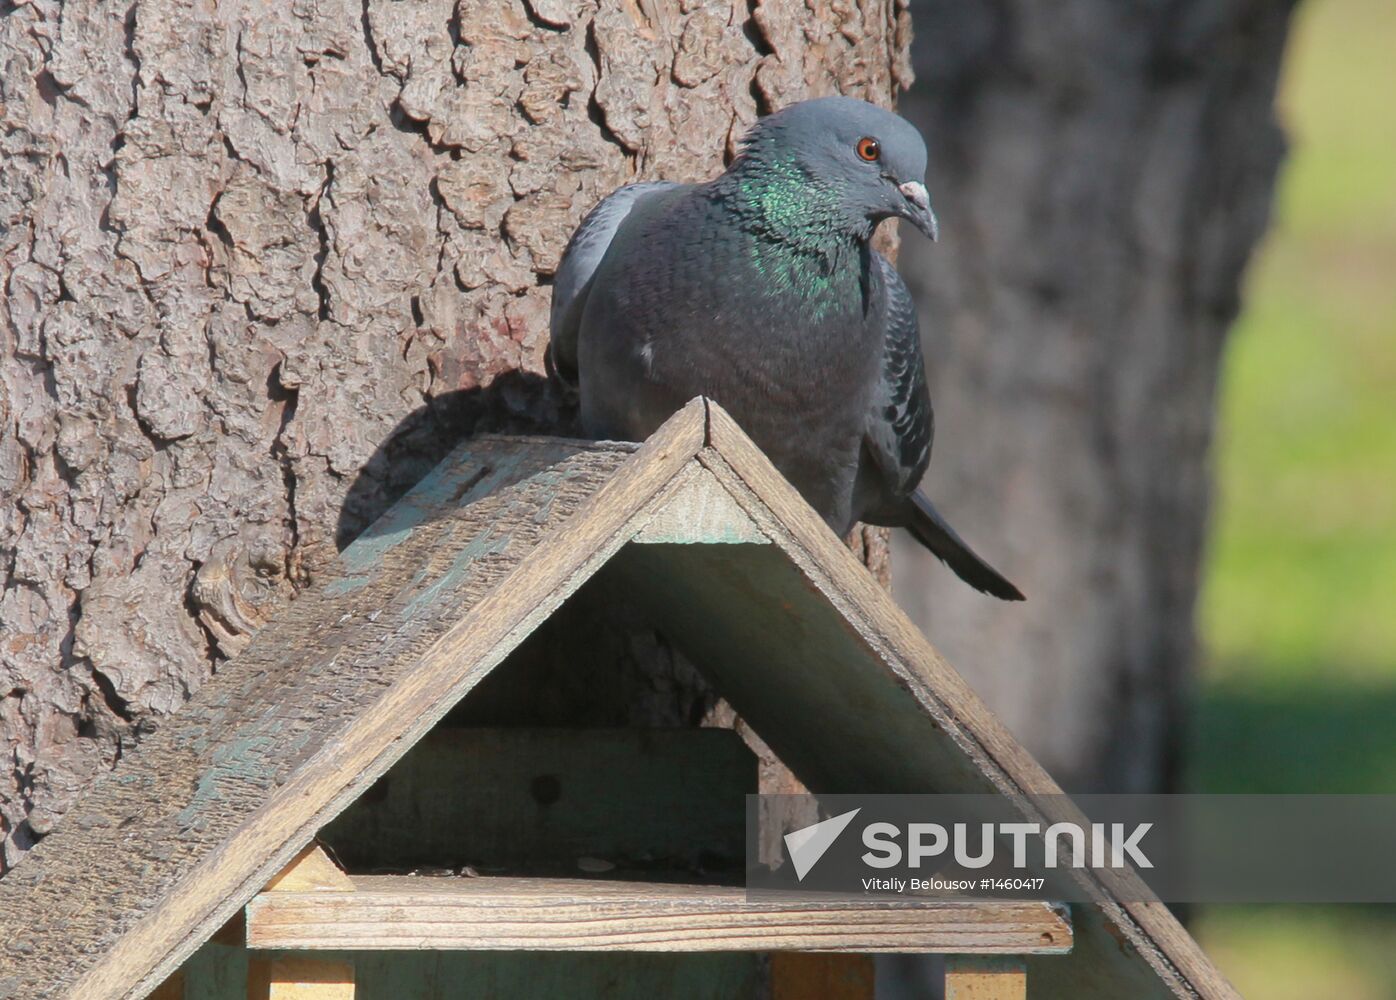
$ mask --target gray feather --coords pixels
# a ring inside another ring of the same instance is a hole
[[[915,538],[972,587],[1003,600],[1023,600],[1022,593],[975,552],[917,488],[929,465],[934,432],[934,421],[914,300],[895,268],[880,255],[874,254],[875,271],[884,296],[885,332],[882,371],[869,412],[857,485],[856,511],[860,520],[875,524],[907,527]]]
[[[885,331],[882,371],[869,411],[865,439],[864,469],[860,469],[860,517],[866,521],[895,517],[895,509],[922,479],[930,460],[934,428],[933,414],[926,378],[915,304],[899,273],[881,254],[873,253],[875,273],[885,304]]]
[[[577,343],[581,322],[592,280],[618,229],[639,202],[647,197],[680,186],[671,182],[659,181],[633,184],[618,189],[597,205],[584,219],[569,241],[554,277],[550,321],[550,342],[546,359],[550,372],[569,384],[575,385],[577,380]]]

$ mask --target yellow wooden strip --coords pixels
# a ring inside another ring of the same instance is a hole
[[[1071,950],[1072,930],[1064,911],[1045,903],[949,901],[878,903],[861,899],[827,902],[802,898],[749,900],[743,888],[602,880],[475,877],[352,876],[355,892],[265,892],[247,904],[248,947],[258,949],[342,951],[386,949],[693,952],[728,951],[784,951],[974,953],[1061,955]]]
[[[354,885],[349,878],[326,854],[318,844],[312,843],[304,848],[291,863],[269,881],[263,891],[352,890]]]
[[[1025,965],[1021,959],[1012,957],[955,955],[946,957],[945,1000],[1025,1000],[1027,993],[1027,977]]]
[[[272,958],[252,958],[248,964],[247,993],[248,1000],[355,1000],[355,971],[352,962],[301,956],[283,956]]]

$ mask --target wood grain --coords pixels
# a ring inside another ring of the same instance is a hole
[[[306,956],[291,956],[261,957],[253,956],[248,963],[247,986],[247,1000],[355,1000],[356,988],[355,968],[353,962]]]
[[[863,900],[829,903],[799,900],[749,901],[743,888],[572,879],[432,878],[405,876],[354,876],[352,892],[264,892],[247,906],[247,945],[260,949],[380,950],[384,949],[590,951],[655,951],[664,952],[802,950],[848,952],[917,952],[1062,955],[1072,948],[1070,920],[1058,909],[1044,903],[989,903],[930,901],[915,903],[875,903]]]
[[[318,844],[313,843],[303,848],[293,861],[267,883],[263,892],[325,890],[352,891],[353,885],[349,878]]]
[[[724,953],[457,951],[357,951],[302,953],[311,957],[353,962],[355,973],[356,1000],[752,1000],[763,995],[768,958],[755,952]],[[269,958],[276,954],[208,944],[199,949],[187,965],[190,981],[200,985],[190,990],[188,1000],[246,1000],[250,956]]]
[[[653,516],[633,538],[636,543],[715,544],[749,543],[760,544],[769,541],[737,505],[729,493],[711,474],[696,463],[680,472],[679,487],[675,494],[654,512]]]
[[[1027,1000],[1027,971],[1022,959],[1014,957],[954,955],[945,959],[944,1000]]]

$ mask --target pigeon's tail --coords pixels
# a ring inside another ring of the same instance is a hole
[[[1017,588],[979,557],[950,526],[925,496],[917,490],[911,496],[914,512],[907,526],[912,535],[965,582],[976,589],[1005,601],[1022,601],[1025,597]]]

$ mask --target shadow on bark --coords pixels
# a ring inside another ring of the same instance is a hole
[[[715,705],[711,689],[682,657],[636,613],[622,589],[618,589],[603,568],[546,621],[511,656],[506,668],[494,673],[448,716],[445,725],[532,726],[689,726],[699,724]],[[503,374],[484,387],[447,393],[432,399],[400,422],[363,466],[347,494],[337,522],[336,545],[341,551],[363,533],[371,533],[375,521],[449,454],[453,447],[472,436],[491,433],[580,437],[575,398],[542,376],[514,371]]]
[[[338,517],[335,540],[340,552],[428,473],[460,442],[477,434],[498,433],[580,436],[576,415],[576,402],[543,376],[511,370],[498,376],[486,386],[449,392],[432,398],[401,421],[378,447],[359,472],[346,495]]]

